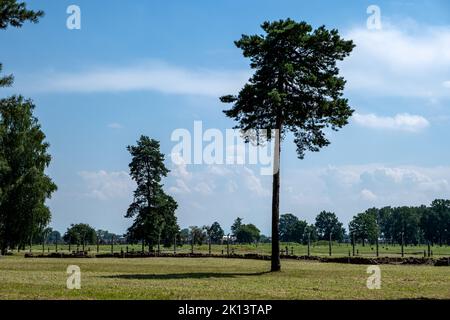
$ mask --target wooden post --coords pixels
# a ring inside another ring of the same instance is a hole
[[[355,240],[355,236],[353,232],[352,235],[352,252],[354,257],[355,255],[355,243],[356,245]]]
[[[158,235],[158,240],[157,253],[159,256],[160,252],[160,239],[161,233],[160,231]]]
[[[209,255],[211,255],[211,237],[209,237]]]
[[[228,257],[230,253],[229,248],[230,235],[228,233],[227,238],[227,255]]]
[[[176,235],[174,235],[174,256],[176,253]]]
[[[402,232],[401,235],[401,257],[404,257],[404,232]]]
[[[114,235],[112,235],[111,242],[111,254],[115,253],[114,252]]]
[[[428,257],[431,257],[431,250],[430,241],[428,241]]]
[[[376,243],[376,257],[379,257],[379,241],[378,236],[377,234]]]
[[[310,242],[311,232],[309,232],[308,235],[308,241],[307,254],[308,258],[310,255]]]
[[[332,235],[330,231],[329,238],[329,256],[332,256]]]
[[[97,253],[99,253],[99,237],[97,234]]]
[[[55,244],[55,250],[57,254],[58,252],[58,239],[56,239]]]

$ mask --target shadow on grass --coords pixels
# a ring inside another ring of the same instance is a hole
[[[159,280],[182,279],[196,279],[219,278],[234,278],[240,276],[260,276],[271,272],[267,271],[266,272],[250,273],[216,273],[212,272],[204,273],[185,273],[163,274],[123,274],[107,276],[102,276],[102,278],[122,279],[137,280]]]

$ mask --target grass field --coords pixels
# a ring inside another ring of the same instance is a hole
[[[147,258],[125,259],[28,259],[18,256],[0,257],[0,299],[386,299],[423,298],[450,299],[450,267],[381,265],[381,290],[369,290],[366,286],[367,278],[371,275],[366,273],[367,266],[296,261],[282,261],[283,272],[275,273],[267,273],[270,263],[266,261],[211,258]],[[78,265],[81,270],[81,290],[66,289],[67,276],[66,271],[68,265]]]
[[[237,245],[230,245],[230,252],[241,253],[248,253],[271,254],[271,243],[263,243],[265,244]],[[306,245],[302,245],[297,243],[282,243],[280,248],[284,251],[287,246],[290,255],[292,252],[296,255],[306,255],[308,250]],[[401,246],[397,245],[379,245],[379,252],[381,256],[401,256]],[[352,251],[352,246],[348,244],[343,244],[333,243],[332,248],[332,252],[333,256],[348,256]],[[404,252],[405,256],[424,256],[424,251],[427,251],[427,246],[423,245],[417,246],[404,246]],[[311,255],[329,255],[329,250],[328,243],[324,242],[312,244],[310,250]],[[355,253],[361,256],[376,256],[376,250],[374,245],[369,245],[363,246],[360,244],[355,247]],[[431,246],[432,254],[437,257],[446,256],[450,256],[450,246]],[[129,250],[139,251],[143,248],[139,245],[122,245],[116,244],[113,251],[117,252]],[[227,253],[227,245],[212,245],[212,253],[216,254]],[[194,246],[194,252],[208,253],[209,248],[207,244]],[[184,245],[177,248],[177,252],[191,252],[191,245]],[[111,245],[101,245],[98,250],[103,253],[107,252],[111,252]],[[97,247],[94,245],[85,246],[85,250],[96,254]],[[43,253],[42,245],[35,245],[31,250],[36,253]],[[55,252],[56,247],[53,245],[44,247],[44,252]],[[69,247],[66,245],[59,245],[58,250],[62,252],[69,252]],[[173,248],[165,248],[161,247],[162,252],[173,252]],[[28,248],[24,251],[20,252],[14,251],[14,254],[21,255],[25,252],[29,252]],[[78,246],[71,245],[71,251],[77,250]],[[83,250],[80,245],[78,249]]]

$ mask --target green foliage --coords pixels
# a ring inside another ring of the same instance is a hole
[[[255,225],[251,224],[242,224],[236,233],[237,242],[240,243],[252,243],[258,241],[260,237],[260,231]]]
[[[14,78],[12,75],[7,75],[9,76],[0,77],[0,88],[3,87],[7,87],[12,86]],[[3,66],[0,62],[0,74],[2,70],[3,68]]]
[[[31,100],[26,100],[20,96],[15,96],[0,100],[0,245],[3,253],[7,248],[32,242],[32,237],[42,231],[49,222],[51,216],[50,211],[45,202],[57,188],[52,181],[45,173],[46,168],[50,165],[51,157],[47,152],[49,145],[45,140],[45,136],[37,119],[33,114],[35,107]]]
[[[303,158],[306,150],[316,151],[329,144],[322,129],[329,127],[336,130],[346,125],[353,112],[346,99],[342,98],[345,82],[343,78],[338,76],[339,72],[336,63],[348,56],[354,47],[353,42],[343,40],[336,29],[329,31],[323,25],[315,30],[305,22],[298,23],[290,19],[271,22],[264,22],[261,26],[266,35],[244,35],[235,44],[251,62],[250,67],[255,70],[254,74],[237,96],[230,95],[221,97],[222,102],[235,104],[232,108],[224,112],[229,117],[235,119],[238,123],[237,128],[245,130],[251,129],[262,130],[280,129],[283,135],[289,131],[293,132],[299,158]]]
[[[202,245],[206,240],[206,234],[203,229],[197,226],[192,226],[190,227],[189,236],[189,240],[191,244],[194,243],[192,244]]]
[[[33,23],[37,23],[42,16],[43,18],[44,12],[40,11],[27,10],[25,2],[17,2],[17,0],[2,0],[0,3],[0,29],[5,29],[9,26],[18,28],[22,26],[24,22],[29,21]]]
[[[179,228],[175,214],[178,205],[175,200],[164,192],[161,181],[163,177],[166,177],[169,171],[164,164],[164,156],[160,151],[160,146],[159,142],[146,136],[141,136],[136,146],[128,146],[127,149],[133,158],[129,165],[131,178],[137,183],[137,188],[134,192],[134,199],[127,211],[126,217],[135,219],[133,224],[128,230],[128,237],[133,240],[144,240],[147,244],[152,245],[158,243],[162,240],[165,245],[173,243],[174,237],[178,232]]]
[[[304,242],[307,237],[306,231],[308,231],[308,226],[307,222],[303,220],[299,220],[295,215],[291,214],[285,214],[280,216],[280,241],[287,242],[295,242],[300,243]]]
[[[79,245],[91,244],[95,244],[97,240],[97,234],[94,228],[87,224],[79,224],[72,224],[67,230],[62,239],[67,243]]]
[[[101,229],[96,231],[96,234],[99,244],[109,244],[114,240],[116,240],[120,238],[120,236],[110,232],[106,230],[101,230]]]
[[[237,218],[236,218],[232,226],[231,227],[231,231],[233,236],[236,236],[237,232],[240,228],[242,225],[242,221],[243,219],[239,217]]]
[[[342,241],[344,237],[345,233],[345,229],[343,228],[343,224],[339,221],[335,213],[324,211],[322,211],[316,218],[315,226],[319,240],[329,240],[330,234],[333,241]]]
[[[224,235],[224,231],[223,230],[218,222],[214,222],[211,226],[204,226],[204,230],[205,230],[208,237],[209,238],[210,238],[212,243],[219,243],[222,239]]]
[[[378,213],[378,209],[373,208],[361,213],[357,214],[349,224],[349,229],[350,235],[355,237],[355,240],[361,240],[364,244],[366,240],[373,244],[379,236],[379,228],[377,223]]]

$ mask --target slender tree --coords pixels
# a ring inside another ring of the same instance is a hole
[[[349,106],[347,100],[342,97],[345,84],[344,78],[340,77],[337,61],[342,60],[349,55],[354,47],[353,42],[343,40],[336,29],[329,31],[323,25],[314,31],[309,24],[288,19],[272,22],[265,22],[261,25],[265,35],[244,35],[235,43],[238,48],[242,49],[244,57],[251,59],[250,67],[256,71],[237,96],[229,95],[221,97],[221,102],[234,104],[231,109],[224,111],[227,116],[239,122],[236,128],[246,131],[251,129],[255,132],[259,143],[259,138],[270,140],[274,138],[275,150],[272,202],[272,256],[271,271],[280,271],[279,222],[280,160],[281,150],[281,142],[288,132],[292,132],[297,149],[298,157],[302,160],[307,150],[316,152],[330,143],[325,134],[326,127],[336,130],[346,125],[353,111]],[[270,130],[275,129],[274,137]]]
[[[137,183],[137,187],[134,193],[134,200],[130,205],[125,217],[130,218],[135,218],[133,225],[128,230],[128,234],[131,239],[141,239],[151,246],[155,244],[160,244],[161,238],[166,243],[170,245],[179,229],[177,223],[175,212],[178,206],[175,200],[164,192],[162,182],[162,178],[167,176],[169,171],[164,164],[164,156],[160,151],[160,146],[159,142],[146,136],[141,136],[136,146],[128,146],[128,150],[132,156],[132,160],[129,166],[132,179]]]

